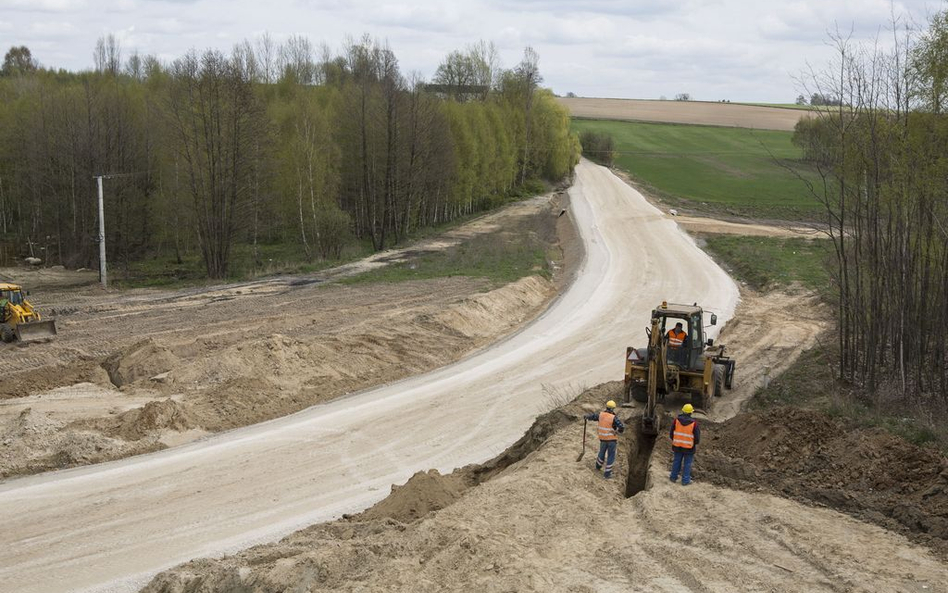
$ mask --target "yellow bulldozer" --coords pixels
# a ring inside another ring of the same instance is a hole
[[[44,320],[40,314],[25,297],[22,288],[18,285],[0,282],[0,340],[5,343],[17,341],[26,342],[35,341],[50,338],[57,334],[55,320]]]
[[[656,406],[670,394],[690,396],[693,407],[709,412],[714,399],[723,395],[724,388],[731,389],[736,361],[726,356],[724,345],[715,345],[712,339],[705,339],[704,312],[696,303],[692,306],[663,303],[652,311],[650,327],[646,329],[649,345],[645,348],[628,347],[626,351],[625,374],[626,399],[646,404],[642,420],[643,434],[657,434],[660,429]],[[710,325],[716,325],[717,315],[710,314]]]

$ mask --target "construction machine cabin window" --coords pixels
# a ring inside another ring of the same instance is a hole
[[[7,300],[15,305],[22,305],[23,301],[23,297],[21,291],[0,291],[0,300]]]

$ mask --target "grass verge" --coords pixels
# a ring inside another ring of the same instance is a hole
[[[799,284],[828,298],[830,291],[830,268],[832,253],[831,241],[824,239],[759,237],[731,235],[708,235],[703,237],[706,249],[738,279],[758,291]]]
[[[340,281],[349,284],[372,282],[398,282],[446,277],[461,276],[487,279],[494,288],[530,275],[551,276],[551,264],[561,258],[556,242],[555,219],[549,212],[544,211],[523,220],[518,228],[504,230],[477,236],[459,245],[436,252],[423,252],[411,257],[406,261],[368,272]]]
[[[809,194],[805,184],[794,171],[815,182],[815,172],[801,160],[802,152],[791,143],[792,132],[675,124],[573,119],[572,128],[578,132],[588,131],[611,134],[616,143],[616,166],[624,170],[647,191],[675,206],[712,213],[759,218],[791,220],[818,220],[821,211],[818,204]]]

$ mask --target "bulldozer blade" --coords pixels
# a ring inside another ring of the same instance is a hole
[[[42,340],[51,338],[58,334],[54,319],[47,321],[41,321],[29,323],[21,323],[16,326],[15,331],[17,340],[21,342],[26,342]]]

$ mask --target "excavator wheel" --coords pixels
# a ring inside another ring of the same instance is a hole
[[[726,371],[724,365],[715,365],[713,368],[712,378],[713,384],[713,396],[717,397],[721,397],[723,394],[725,386],[725,379]]]
[[[7,324],[2,324],[0,327],[0,339],[4,343],[12,343],[15,339],[15,332],[14,328]]]
[[[648,399],[648,395],[647,390],[645,386],[634,383],[630,385],[629,392],[630,399],[637,402],[642,403],[647,403]]]

